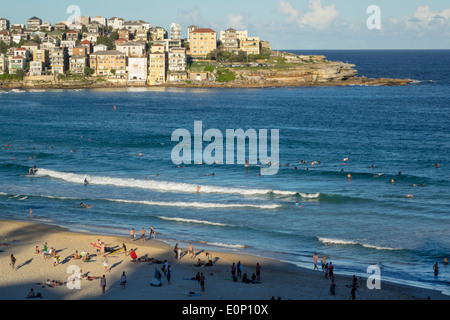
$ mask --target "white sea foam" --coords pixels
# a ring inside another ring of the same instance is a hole
[[[359,245],[368,248],[370,248],[378,250],[403,250],[400,248],[395,248],[385,247],[367,244],[349,240],[335,239],[331,238],[317,237],[319,241],[323,243],[328,245],[332,244],[337,245]]]
[[[165,220],[172,221],[187,223],[191,223],[202,224],[217,226],[228,226],[225,224],[219,223],[202,220],[193,219],[179,218],[174,218],[159,216],[158,218]]]
[[[209,209],[212,208],[224,208],[249,207],[263,209],[276,209],[282,205],[266,205],[244,204],[229,204],[219,203],[197,202],[164,202],[158,201],[136,200],[109,199],[104,200],[116,202],[129,203],[142,204],[152,206],[158,206],[181,207],[188,207]]]
[[[92,176],[73,173],[55,171],[53,170],[39,168],[38,173],[34,176],[47,176],[58,179],[77,184],[84,183],[85,177],[91,185],[105,185],[121,187],[146,189],[164,192],[193,193],[196,193],[198,185],[194,184],[153,180],[138,180],[131,178],[121,178],[102,176]],[[241,188],[214,186],[200,185],[200,193],[207,193],[235,194],[246,195],[262,195],[271,193],[281,195],[295,195],[298,193],[294,191],[289,191],[266,189]]]

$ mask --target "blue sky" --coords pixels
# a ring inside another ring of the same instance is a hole
[[[192,24],[202,27],[209,27],[219,31],[231,27],[241,30],[248,30],[250,36],[257,36],[270,42],[275,49],[450,49],[450,0],[433,0],[429,1],[413,0],[231,0],[224,1],[196,0],[189,1],[183,0],[158,1],[148,0],[51,0],[38,1],[24,0],[19,2],[8,0],[2,0],[0,16],[8,19],[13,23],[25,23],[28,18],[36,16],[53,24],[67,20],[71,13],[67,13],[67,8],[71,5],[77,5],[80,9],[81,15],[98,16],[110,18],[115,16],[130,20],[141,19],[168,29],[172,22],[179,22],[183,29],[183,36],[186,36],[186,28]],[[369,5],[377,5],[380,10],[381,29],[369,29],[366,22],[372,14],[366,12]]]

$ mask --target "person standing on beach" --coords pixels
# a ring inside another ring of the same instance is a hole
[[[126,257],[127,255],[127,248],[125,244],[123,243],[122,242],[122,247],[124,251],[125,255]]]
[[[328,269],[330,279],[333,281],[334,279],[334,267],[331,261],[330,263]]]
[[[124,270],[123,273],[121,277],[121,284],[123,289],[125,289],[125,286],[127,282],[127,278]]]
[[[204,290],[205,292],[205,277],[202,272],[200,275],[199,281],[200,279],[200,284],[203,292]]]
[[[237,268],[237,277],[240,279],[242,276],[242,271],[243,267],[240,261],[238,261]]]
[[[107,257],[104,257],[102,262],[105,270],[105,272],[109,272],[108,267],[108,261]]]
[[[102,290],[103,295],[105,293],[106,283],[106,279],[104,274],[103,277],[101,279],[100,283]]]
[[[135,232],[133,227],[130,232],[130,240],[134,240],[135,236]]]
[[[151,226],[150,231],[150,235],[149,239],[151,239],[153,235],[153,240],[154,239],[156,239],[155,234],[155,232],[153,226]]]
[[[191,256],[191,259],[195,258],[195,252],[193,247],[191,243],[189,242],[188,252]]]
[[[175,259],[179,259],[180,258],[178,244],[177,242],[176,245],[174,247]]]
[[[144,241],[146,240],[145,234],[145,230],[146,229],[142,228],[141,233],[141,240]]]
[[[13,270],[16,271],[15,265],[16,261],[16,259],[12,253],[10,259],[10,264]]]
[[[167,273],[166,277],[169,284],[170,284],[171,274],[172,270],[170,265],[168,265],[167,269]]]
[[[324,255],[321,260],[322,270],[323,271],[325,271],[326,259],[326,258]]]
[[[46,242],[43,247],[43,256],[44,260],[46,260],[48,252],[48,247]]]
[[[256,265],[256,279],[259,283],[260,281],[260,276],[261,268],[258,262]]]
[[[30,208],[29,211],[29,217],[32,217],[32,208]]]
[[[319,270],[317,265],[318,257],[316,253],[314,253],[313,257],[314,265],[314,269],[312,270],[316,270],[316,268],[318,272]]]

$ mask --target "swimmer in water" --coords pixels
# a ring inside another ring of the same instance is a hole
[[[413,198],[413,195],[409,194],[405,196],[408,198]]]
[[[423,182],[422,184],[418,184],[417,186],[417,184],[413,184],[413,187],[424,187],[424,186]]]
[[[440,166],[439,165],[438,163],[434,163],[436,164],[434,165],[436,168]]]
[[[197,192],[200,192],[200,188],[202,187],[198,186],[197,187]]]
[[[84,184],[87,185],[89,183],[85,177],[84,182]]]

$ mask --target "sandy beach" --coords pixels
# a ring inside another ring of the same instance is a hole
[[[139,240],[141,230],[136,230],[136,238],[109,236],[70,232],[66,229],[55,226],[33,223],[30,218],[30,222],[2,220],[0,224],[0,265],[3,275],[0,279],[0,300],[26,300],[31,288],[46,300],[188,300],[192,301],[205,300],[268,300],[272,298],[284,300],[349,300],[351,277],[335,274],[336,291],[334,296],[329,294],[331,280],[325,279],[323,271],[313,271],[312,258],[310,270],[274,260],[228,252],[211,252],[214,266],[196,267],[197,258],[207,262],[206,251],[196,250],[196,258],[191,258],[187,253],[188,243],[179,243],[183,258],[176,260],[173,247],[164,242],[152,239],[144,241]],[[385,282],[381,281],[381,290],[366,288],[366,278],[363,282],[358,288],[355,300],[427,300],[449,300],[450,297],[435,291]],[[231,265],[240,261],[243,266],[242,274],[246,273],[250,278],[255,271],[257,262],[261,267],[260,283],[232,282]],[[162,262],[167,261],[171,269],[170,284],[161,270],[163,263],[141,262],[134,263],[128,254],[134,248],[138,257],[153,258]],[[127,255],[122,251],[115,254],[105,253],[108,271],[105,271],[102,254],[92,246],[99,239],[104,242],[107,248],[121,248],[124,243],[128,251]],[[41,251],[45,243],[51,248],[55,248],[60,261],[54,265],[53,257],[44,260],[44,253],[35,253],[36,245]],[[80,273],[95,278],[91,280],[83,279],[78,282],[67,282],[69,277],[75,275],[74,270],[80,270]],[[70,257],[76,252],[90,252],[91,259],[87,262]],[[161,286],[156,287],[151,285],[156,269],[162,272]],[[205,277],[204,292],[197,280],[191,280],[200,271]],[[106,277],[106,288],[103,294],[99,277]],[[124,271],[128,278],[124,289],[121,285],[121,277]],[[46,284],[47,280],[56,280],[64,285],[50,286]],[[10,264],[11,254],[16,258],[15,271]],[[70,287],[70,283],[79,283],[79,289]]]

